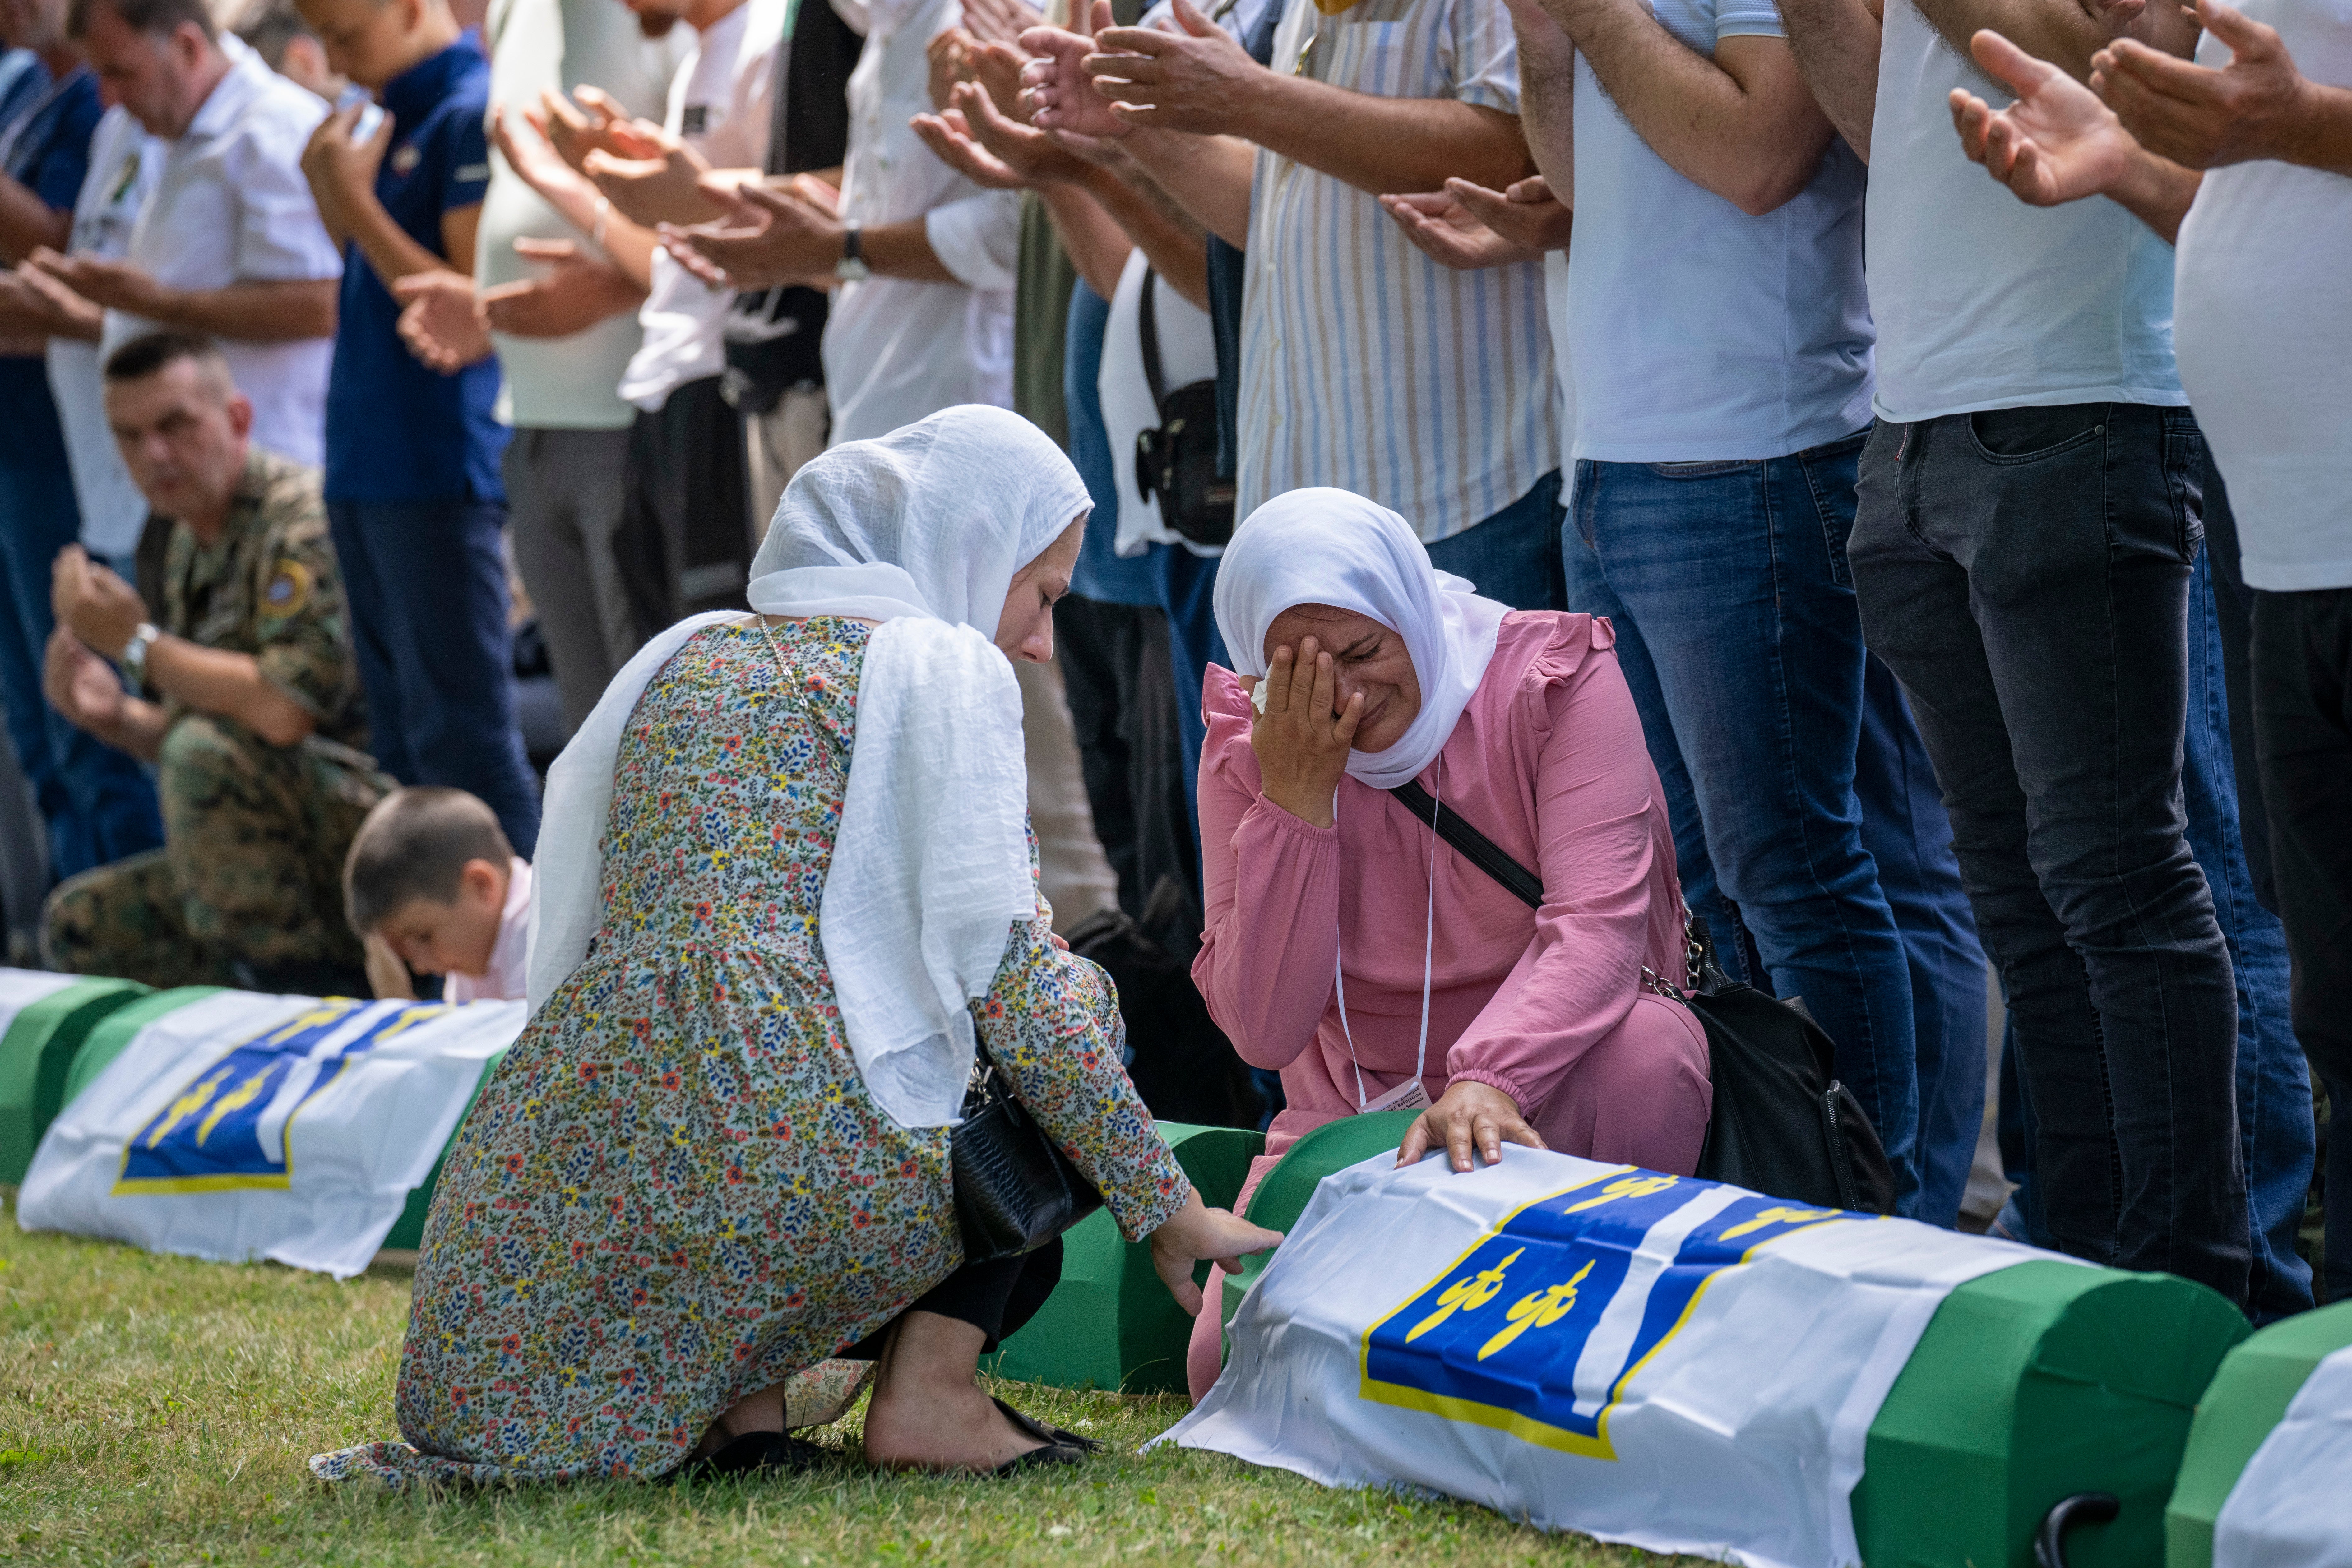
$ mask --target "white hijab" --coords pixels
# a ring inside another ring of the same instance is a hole
[[[977,1039],[967,1003],[989,992],[1013,924],[1035,910],[1027,856],[1021,699],[1008,659],[991,643],[1012,578],[1090,509],[1088,493],[1066,458],[1029,422],[997,408],[956,406],[880,438],[835,446],[802,468],[790,484],[752,567],[749,602],[764,614],[877,618],[863,663],[849,777],[820,909],[818,935],[852,1054],[877,1104],[903,1128],[948,1125],[958,1118]],[[620,741],[645,686],[693,632],[729,615],[692,616],[654,640],[625,667],[550,773],[539,854],[528,994],[534,1011],[577,968],[602,919],[601,847]]]
[[[1364,615],[1402,636],[1421,688],[1422,708],[1404,735],[1381,752],[1350,752],[1346,772],[1366,784],[1385,790],[1415,779],[1438,754],[1486,674],[1507,605],[1476,595],[1474,584],[1434,568],[1415,531],[1396,513],[1344,489],[1314,488],[1287,491],[1261,506],[1235,531],[1222,560],[1214,591],[1215,619],[1238,674],[1264,678],[1267,668],[1264,642],[1278,616],[1301,604],[1323,605]]]

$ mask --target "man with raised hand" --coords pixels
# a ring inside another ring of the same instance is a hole
[[[220,33],[203,0],[74,0],[68,30],[80,42],[108,102],[121,104],[168,148],[124,259],[37,251],[32,263],[106,311],[100,354],[163,327],[214,338],[255,410],[257,437],[265,447],[309,465],[323,458],[325,402],[341,261],[322,224],[299,163],[308,138],[329,110],[317,97],[275,73],[239,40]]]
[[[1042,27],[1023,36],[1035,124],[1045,130],[1119,138],[1125,151],[1215,236],[1248,252],[1243,313],[1236,516],[1292,488],[1331,485],[1365,495],[1411,519],[1438,566],[1474,580],[1487,595],[1526,609],[1562,607],[1558,560],[1559,454],[1540,263],[1529,258],[1471,274],[1425,256],[1383,211],[1380,197],[1438,190],[1450,175],[1501,189],[1531,172],[1518,124],[1519,86],[1509,16],[1499,0],[1358,0],[1347,6],[1292,4],[1277,29],[1268,68],[1187,0],[1175,0],[1173,29],[1109,27],[1108,5],[1096,5],[1097,37]]]
[[[2038,1237],[2099,1263],[2182,1273],[2243,1302],[2249,1291],[2249,1204],[2237,1113],[2237,988],[2212,896],[2185,834],[2180,777],[2187,716],[2187,623],[2205,456],[2172,360],[2170,258],[2160,237],[2110,203],[2034,212],[1985,181],[1951,136],[1948,95],[1978,81],[1964,52],[1974,30],[1991,26],[2080,78],[2095,52],[2125,28],[2179,51],[2194,33],[2172,0],[2090,11],[2074,0],[1886,0],[1883,29],[1861,0],[1789,0],[1789,32],[1832,117],[1855,129],[1867,112],[1872,178],[1866,236],[1877,343],[1876,426],[1861,462],[1859,512],[1847,553],[1868,640],[1907,690],[1944,792],[1980,935],[2000,966],[2036,1130]]]
[[[51,584],[58,626],[48,647],[46,686],[60,714],[101,742],[155,766],[165,821],[164,847],[68,879],[47,900],[42,936],[46,963],[65,972],[128,977],[156,985],[211,984],[312,994],[358,991],[362,950],[341,918],[341,869],[346,847],[367,810],[391,786],[364,752],[368,731],[318,474],[252,442],[253,414],[215,344],[183,333],[134,339],[106,363],[106,408],[116,439],[166,542],[155,603],[75,546],[59,553]],[[126,694],[110,660],[130,672],[137,690]]]
[[[2294,1029],[2336,1106],[2352,1104],[2352,452],[2343,440],[2342,412],[2352,351],[2352,315],[2342,303],[2341,265],[2352,231],[2352,29],[2336,10],[2302,0],[2274,0],[2259,7],[2275,27],[2209,0],[2196,13],[2207,30],[2204,63],[2193,64],[2126,38],[2093,56],[2089,89],[1990,31],[1971,39],[1975,58],[2017,99],[1999,113],[1966,89],[1949,95],[1964,149],[2029,205],[2045,207],[2102,194],[2177,245],[2175,326],[2181,375],[2234,492],[2244,578],[2252,590],[2252,719],[2277,895],[2291,953]],[[2352,1295],[2352,1140],[2334,1140],[2327,1161],[2327,1297]],[[2257,1311],[2281,1310],[2260,1293],[2258,1271]]]
[[[1861,269],[1862,166],[1807,93],[1769,0],[1515,0],[1532,144],[1552,186],[1574,195],[1564,314],[1574,383],[1574,495],[1563,547],[1571,607],[1609,616],[1673,811],[1685,888],[1735,970],[1759,965],[1780,995],[1801,995],[1838,1047],[1838,1074],[1860,1097],[1895,1165],[1899,1213],[1920,1213],[1918,1026],[1906,948],[1864,833],[1856,761],[1868,734],[1900,748],[1911,727],[1884,671],[1873,687],[1843,557],[1868,408],[1872,334]]]

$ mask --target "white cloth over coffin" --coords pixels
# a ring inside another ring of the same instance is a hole
[[[0,1037],[4,1037],[23,1010],[79,982],[82,976],[53,973],[0,967]]]
[[[1903,1221],[1805,1209],[1709,1182],[1674,1178],[1507,1145],[1501,1165],[1457,1175],[1439,1158],[1398,1171],[1385,1153],[1327,1178],[1231,1323],[1233,1355],[1207,1398],[1161,1440],[1224,1452],[1333,1485],[1418,1487],[1475,1501],[1538,1525],[1758,1568],[1828,1568],[1859,1562],[1849,1505],[1871,1422],[1944,1295],[1964,1280],[2051,1253]],[[1500,1271],[1483,1301],[1473,1293],[1414,1350],[1397,1339],[1485,1268]],[[1606,1222],[1629,1244],[1608,1256],[1580,1242],[1548,1253],[1538,1233]],[[1488,1375],[1517,1387],[1445,1405]],[[1477,1352],[1503,1338],[1533,1302],[1532,1321],[1485,1360]],[[1558,1321],[1543,1321],[1553,1286],[1571,1293]]]
[[[2214,1568],[2352,1568],[2352,1346],[2322,1359],[2293,1399],[2284,1418],[2257,1449],[2228,1497],[2217,1519],[2213,1555]]]
[[[150,1250],[236,1263],[262,1258],[346,1278],[364,1268],[450,1139],[489,1058],[520,1034],[528,1011],[519,1001],[463,1005],[349,1001],[224,991],[154,1018],[58,1116],[40,1143],[19,1195],[20,1226],[113,1238]]]

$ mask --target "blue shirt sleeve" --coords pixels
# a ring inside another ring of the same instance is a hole
[[[48,135],[27,184],[51,210],[70,211],[76,204],[88,173],[90,142],[104,110],[95,79],[85,73],[64,92],[54,110]]]
[[[441,177],[437,210],[444,212],[482,203],[491,174],[486,129],[487,99],[470,92],[458,95],[443,110],[442,123],[436,129],[436,160]]]

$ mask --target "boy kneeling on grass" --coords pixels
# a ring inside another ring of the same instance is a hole
[[[531,865],[515,855],[490,806],[467,791],[443,787],[405,787],[391,792],[368,813],[352,840],[343,870],[347,918],[365,947],[367,975],[377,998],[415,996],[412,973],[445,975],[444,999],[451,1003],[524,997],[533,879]]]

